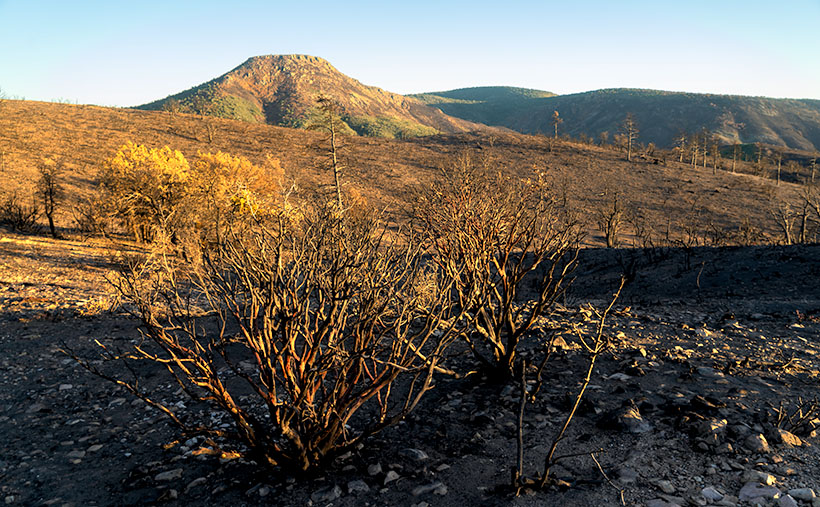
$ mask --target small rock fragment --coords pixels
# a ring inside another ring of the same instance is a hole
[[[814,490],[810,488],[797,488],[795,489],[790,489],[788,492],[789,495],[798,500],[810,502],[816,497]]]
[[[369,487],[363,480],[352,480],[347,483],[348,492],[351,494],[360,493],[365,493],[371,490]]]
[[[745,482],[749,482],[763,484],[770,486],[776,484],[776,479],[773,475],[766,472],[755,470],[750,470],[743,474],[742,479]]]
[[[766,499],[777,499],[782,494],[777,488],[752,482],[748,482],[741,489],[738,496],[741,501],[748,501],[759,498]]]
[[[778,428],[777,431],[777,437],[780,442],[785,445],[789,447],[799,447],[803,445],[803,443],[801,439],[795,435],[788,431]]]
[[[744,446],[751,451],[759,453],[765,453],[769,452],[769,446],[767,441],[762,434],[754,434],[747,437],[744,442]]]
[[[400,450],[398,455],[417,461],[423,461],[428,459],[428,455],[423,451],[418,449],[409,448]]]
[[[412,490],[412,496],[418,496],[426,494],[431,493],[442,496],[447,494],[447,488],[441,481],[437,481],[428,485],[424,485],[418,486]]]
[[[709,486],[701,490],[701,495],[705,498],[710,501],[718,501],[722,499],[724,495],[719,492],[713,487]]]
[[[385,477],[384,482],[383,484],[386,485],[391,482],[398,480],[400,476],[397,472],[396,472],[392,470],[388,471]]]
[[[374,476],[379,474],[382,473],[382,467],[380,463],[376,463],[376,464],[369,465],[367,471],[369,476]]]
[[[155,480],[161,482],[177,480],[181,478],[183,474],[183,470],[184,469],[180,468],[175,469],[159,473],[155,476]]]
[[[654,483],[663,493],[669,494],[673,494],[676,490],[676,489],[669,480],[659,480]]]
[[[185,489],[186,493],[193,489],[198,487],[206,483],[207,479],[204,477],[200,477],[196,479],[195,479],[188,484]]]
[[[794,498],[787,494],[788,495],[781,496],[778,500],[778,507],[798,507],[798,504]]]
[[[320,503],[331,502],[341,497],[342,496],[342,492],[341,488],[337,485],[332,485],[318,490],[314,492],[311,496],[311,500],[315,503]]]

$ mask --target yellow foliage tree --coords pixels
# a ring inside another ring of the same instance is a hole
[[[225,227],[239,217],[251,215],[257,219],[281,207],[279,201],[281,183],[284,173],[278,160],[269,156],[264,164],[256,165],[245,158],[224,153],[199,153],[195,162],[190,165],[181,152],[166,147],[158,149],[128,142],[111,158],[105,162],[99,176],[102,193],[102,204],[105,209],[131,228],[137,241],[151,241],[160,230],[176,243],[192,232],[197,236],[197,240],[220,241]]]
[[[192,194],[194,198],[190,209],[195,210],[196,216],[194,223],[206,235],[219,242],[222,229],[238,215],[246,215],[263,216],[276,207],[284,173],[278,160],[269,156],[263,166],[256,165],[244,157],[236,156],[221,152],[215,153],[199,153],[192,170]]]
[[[137,241],[150,241],[154,236],[157,227],[167,231],[174,231],[179,208],[187,193],[190,176],[189,164],[181,152],[165,147],[159,149],[146,147],[129,141],[119,149],[116,154],[105,162],[99,175],[103,196],[103,205],[131,227]]]

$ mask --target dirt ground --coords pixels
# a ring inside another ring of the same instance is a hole
[[[64,344],[89,357],[96,352],[95,340],[126,344],[137,336],[137,322],[119,311],[118,301],[104,280],[114,251],[102,244],[4,235],[0,243],[0,497],[8,505],[417,505],[620,505],[751,505],[812,505],[812,496],[820,493],[820,438],[812,428],[820,414],[809,416],[803,426],[782,422],[778,429],[774,416],[781,402],[791,411],[803,400],[805,409],[818,394],[820,335],[820,246],[767,247],[679,250],[590,250],[583,253],[572,292],[526,341],[524,354],[535,360],[543,355],[546,329],[559,329],[559,347],[544,371],[544,382],[535,402],[526,405],[524,418],[525,470],[531,477],[539,473],[548,447],[562,424],[585,371],[586,360],[570,330],[574,323],[588,329],[594,324],[581,306],[604,303],[624,269],[633,276],[608,323],[618,347],[600,361],[584,402],[558,452],[575,455],[553,469],[562,484],[543,491],[524,490],[516,497],[508,486],[515,461],[519,395],[516,386],[492,385],[475,376],[457,380],[443,375],[409,419],[371,439],[364,447],[339,459],[326,474],[306,480],[260,472],[243,459],[225,459],[203,452],[201,440],[181,441],[165,417],[114,385],[91,375],[59,351]],[[160,397],[174,398],[178,389],[158,373],[149,378]],[[453,367],[470,367],[470,357],[462,355],[452,358]]]

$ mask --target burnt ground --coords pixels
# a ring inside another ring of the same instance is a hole
[[[807,426],[777,425],[773,417],[781,402],[791,408],[818,395],[818,351],[820,347],[820,246],[638,251],[585,251],[571,293],[525,342],[524,353],[536,361],[543,354],[546,329],[557,329],[562,341],[547,366],[536,402],[527,405],[524,418],[525,468],[530,476],[539,472],[547,449],[559,429],[585,371],[586,360],[570,330],[574,324],[589,330],[594,323],[582,308],[586,302],[603,305],[624,268],[634,276],[607,323],[618,347],[600,360],[585,400],[558,454],[577,454],[552,470],[562,485],[514,496],[507,485],[516,454],[517,386],[491,385],[475,375],[461,380],[443,376],[409,419],[371,439],[365,447],[339,459],[325,474],[307,479],[259,472],[248,462],[208,454],[197,439],[181,441],[165,417],[121,389],[90,374],[59,351],[63,342],[82,355],[95,355],[95,339],[124,344],[137,337],[136,322],[120,312],[103,279],[109,257],[98,246],[75,242],[51,242],[8,236],[0,245],[0,406],[0,496],[10,505],[265,505],[618,505],[622,493],[625,505],[811,505],[810,494],[820,493],[820,437]],[[160,397],[172,399],[178,390],[158,371],[147,378]],[[452,358],[454,368],[470,368],[471,359],[465,355]]]

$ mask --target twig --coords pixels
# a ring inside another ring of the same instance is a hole
[[[521,374],[521,381],[520,385],[521,389],[517,429],[517,466],[513,473],[513,478],[512,485],[516,490],[516,497],[520,494],[522,483],[524,452],[523,422],[526,403],[527,401],[527,377],[526,373],[529,366],[529,360],[525,360],[522,365]]]
[[[619,492],[620,501],[621,505],[625,505],[624,492],[623,488],[619,487],[611,481],[596,458],[594,453],[589,453],[592,459],[595,463],[597,467],[601,474],[608,483],[615,489]]]

